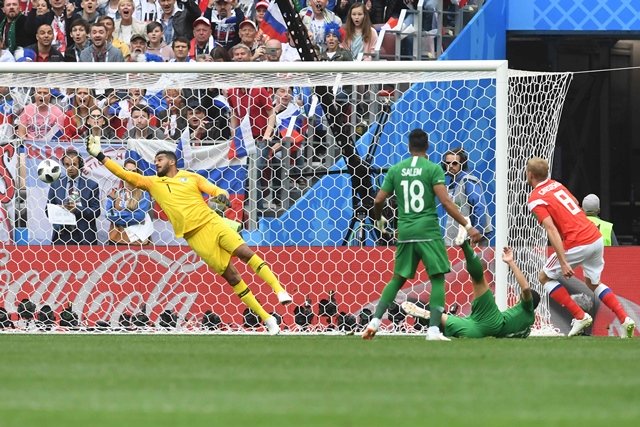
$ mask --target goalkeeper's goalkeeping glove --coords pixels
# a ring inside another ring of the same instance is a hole
[[[225,194],[221,194],[215,197],[210,197],[208,200],[208,206],[221,216],[223,216],[224,212],[227,208],[231,206],[230,200],[228,198]]]
[[[95,136],[91,135],[87,140],[86,145],[87,152],[101,162],[105,159],[105,155],[102,153],[100,141],[100,136]]]

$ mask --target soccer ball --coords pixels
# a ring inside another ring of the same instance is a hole
[[[50,184],[56,181],[60,176],[61,172],[61,168],[58,162],[50,159],[45,159],[38,165],[37,172],[38,179],[39,179],[45,183]]]

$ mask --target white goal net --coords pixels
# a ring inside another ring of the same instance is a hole
[[[176,239],[167,217],[147,193],[129,188],[86,153],[84,142],[91,133],[101,134],[104,153],[126,167],[146,175],[155,175],[154,156],[159,149],[175,152],[179,167],[199,173],[230,193],[231,207],[223,213],[230,226],[239,228],[242,237],[269,265],[293,298],[293,304],[282,307],[268,285],[237,259],[232,261],[265,309],[277,315],[285,332],[357,331],[365,325],[394,267],[394,208],[392,199],[384,214],[391,219],[387,232],[380,236],[370,219],[372,199],[388,168],[407,155],[407,134],[416,127],[427,131],[430,141],[429,158],[444,165],[446,152],[462,148],[467,159],[462,175],[472,175],[477,185],[468,214],[484,229],[487,240],[479,247],[500,307],[515,302],[517,287],[501,262],[494,260],[494,249],[508,244],[517,248],[517,260],[534,286],[546,252],[546,240],[526,208],[525,160],[535,155],[552,159],[559,119],[571,74],[512,73],[503,61],[438,61],[434,62],[302,63],[75,64],[72,71],[64,64],[0,64],[0,219],[0,330],[54,330],[218,332],[264,331],[260,322],[234,294],[230,286],[195,255],[183,239]],[[386,332],[417,332],[424,325],[404,316],[398,305],[406,299],[427,304],[431,287],[422,269],[391,306],[383,326]],[[458,247],[448,248],[453,271],[447,275],[446,307],[463,315],[470,312],[472,288]],[[548,305],[543,301],[538,328],[550,327]],[[41,162],[49,158],[60,167],[60,176]],[[441,224],[446,234],[446,215],[442,212]]]

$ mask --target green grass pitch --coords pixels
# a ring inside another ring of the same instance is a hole
[[[525,340],[457,340],[450,342],[426,342],[421,336],[409,337],[378,336],[374,341],[363,341],[357,336],[275,336],[83,335],[0,335],[0,427],[56,426],[154,426],[356,426],[537,426],[600,426],[615,427],[640,425],[640,341],[609,338],[536,338]]]

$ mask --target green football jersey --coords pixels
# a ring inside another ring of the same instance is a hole
[[[443,238],[436,209],[435,194],[433,189],[434,185],[440,184],[444,185],[445,180],[443,168],[424,157],[415,156],[404,160],[391,167],[388,172],[381,188],[385,192],[396,195],[398,216],[398,242],[412,242],[439,239]]]
[[[527,338],[531,331],[531,327],[535,320],[535,314],[532,300],[527,301],[521,300],[516,305],[506,310],[502,313],[505,320],[505,323],[496,337],[501,338]]]

